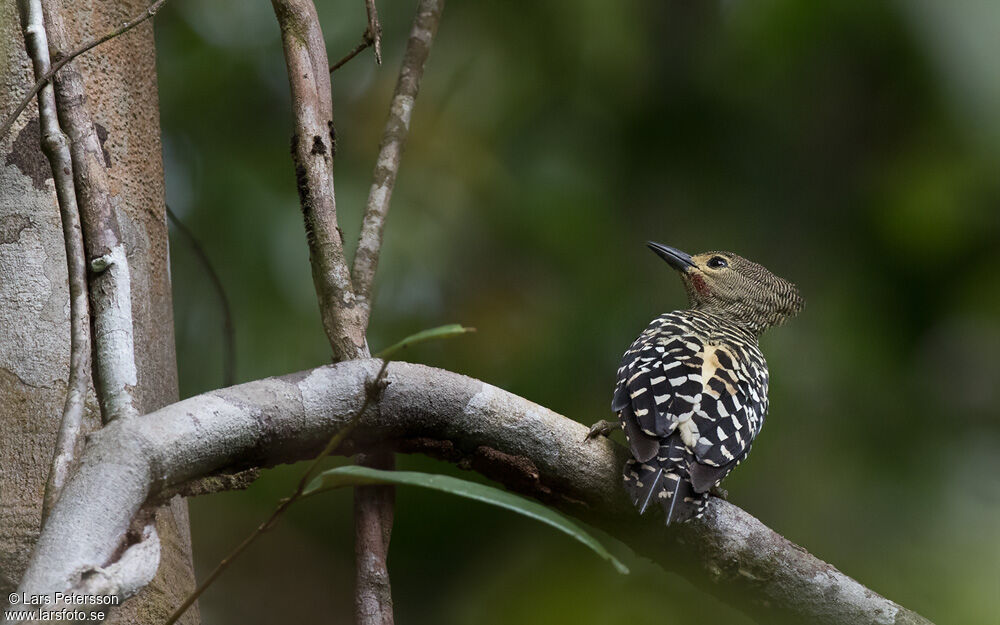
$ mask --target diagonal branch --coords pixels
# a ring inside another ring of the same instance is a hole
[[[365,36],[360,43],[337,62],[330,66],[329,71],[331,74],[351,60],[361,52],[371,45],[370,40]]]
[[[95,127],[87,107],[82,76],[73,64],[67,64],[54,80],[59,122],[70,138],[70,152],[76,195],[82,224],[84,248],[89,271],[96,379],[95,384],[105,423],[124,417],[132,417],[138,414],[133,394],[137,381],[133,337],[130,275],[124,242],[121,237],[118,220],[113,208],[105,161]],[[67,39],[60,14],[60,3],[55,0],[41,0],[51,56],[57,63],[68,55]]]
[[[349,440],[334,453],[347,454],[381,443],[392,443],[399,451],[425,453],[460,464],[594,525],[628,543],[634,550],[681,574],[767,623],[788,615],[800,622],[852,625],[868,624],[929,625],[929,621],[872,591],[771,530],[744,510],[714,498],[704,519],[667,530],[656,517],[638,517],[623,492],[619,473],[628,451],[606,439],[581,444],[587,428],[527,400],[480,381],[438,369],[396,362],[387,369],[389,383],[375,409],[366,412]],[[197,396],[160,409],[148,418],[118,421],[96,433],[37,542],[18,592],[46,595],[72,587],[81,573],[112,565],[116,547],[142,503],[162,490],[235,466],[269,466],[314,457],[333,434],[348,423],[366,397],[365,383],[381,368],[378,360],[355,360],[282,377],[266,379]]]
[[[334,361],[366,355],[365,325],[361,322],[344,253],[342,237],[338,228],[333,175],[333,159],[334,143],[329,65],[317,14],[312,0],[271,0],[280,27],[291,92],[293,112],[295,118],[292,151],[298,191],[310,250],[310,261],[324,328],[334,353]]]
[[[398,174],[402,152],[408,135],[414,103],[418,93],[423,72],[444,7],[444,0],[420,0],[401,67],[380,147],[352,269],[352,278],[365,327],[370,316],[372,287],[378,262],[386,216],[395,182]]]
[[[13,124],[30,102],[43,88],[63,66],[78,56],[132,29],[155,15],[167,0],[156,0],[140,14],[104,35],[83,44],[61,58],[45,72],[37,78],[36,82],[22,98],[17,107],[0,126],[0,140],[5,136]]]
[[[57,499],[67,478],[76,453],[90,380],[90,333],[86,269],[79,213],[76,200],[69,143],[59,125],[55,97],[52,86],[46,83],[38,92],[38,104],[42,148],[50,163],[59,207],[66,251],[70,300],[70,326],[71,334],[70,367],[65,401],[51,467],[45,488],[42,511],[43,522]],[[27,53],[32,60],[35,76],[44,77],[49,71],[50,61],[41,0],[18,0]]]

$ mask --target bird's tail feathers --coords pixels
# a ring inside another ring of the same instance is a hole
[[[664,443],[660,455],[667,460],[662,462],[656,457],[645,463],[632,459],[625,464],[623,473],[626,489],[641,515],[645,512],[651,502],[658,501],[664,513],[666,525],[674,522],[682,522],[700,516],[704,511],[708,501],[708,493],[696,493],[686,472],[678,468],[685,464],[670,460],[671,447],[670,443]]]

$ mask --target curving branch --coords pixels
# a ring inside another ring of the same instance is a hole
[[[86,267],[79,213],[76,200],[69,143],[59,124],[53,87],[47,83],[38,92],[38,106],[41,134],[41,146],[48,159],[53,175],[65,243],[70,297],[70,369],[67,385],[67,392],[52,461],[43,496],[42,517],[44,521],[59,495],[71,469],[80,437],[86,398],[90,382],[90,332]],[[40,0],[19,0],[18,4],[26,46],[36,76],[43,77],[50,71],[50,58],[42,8]]]
[[[94,123],[88,110],[82,76],[73,64],[68,64],[54,78],[59,123],[70,138],[70,152],[76,195],[82,224],[84,248],[90,276],[90,299],[92,316],[95,370],[95,384],[104,422],[137,416],[133,389],[137,385],[131,300],[131,281],[126,251],[112,201],[105,160]],[[57,64],[70,54],[60,11],[60,3],[56,0],[41,0],[50,52]]]
[[[742,509],[714,498],[705,518],[667,530],[655,517],[639,517],[621,491],[620,468],[628,451],[606,439],[581,443],[588,428],[518,396],[466,376],[419,365],[393,362],[388,368],[388,385],[373,411],[369,409],[337,453],[351,454],[377,444],[391,444],[400,452],[421,452],[460,464],[592,524],[627,542],[632,548],[727,599],[754,596],[738,606],[770,622],[783,613],[808,623],[928,625],[929,621],[870,590],[774,532]],[[274,465],[314,457],[334,433],[345,426],[366,399],[365,383],[380,369],[380,360],[351,361],[211,392],[167,406],[142,419],[116,421],[93,435],[75,475],[67,485],[35,547],[19,591],[30,594],[48,594],[74,587],[82,575],[113,563],[134,516],[146,501],[164,490],[231,468]]]
[[[413,108],[418,93],[423,72],[444,7],[444,0],[420,0],[411,30],[380,146],[352,268],[352,278],[364,325],[367,326],[371,308],[372,288],[379,257],[385,222],[404,147],[409,131]]]

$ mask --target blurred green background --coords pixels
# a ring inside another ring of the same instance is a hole
[[[996,623],[1000,607],[1000,174],[1000,4],[981,2],[838,0],[551,2],[451,2],[429,62],[387,227],[370,335],[373,350],[423,328],[456,321],[479,328],[476,335],[419,347],[408,358],[481,378],[588,424],[607,416],[619,355],[654,315],[685,305],[678,279],[642,243],[652,238],[687,250],[730,249],[758,261],[799,285],[808,305],[801,317],[762,339],[772,372],[771,415],[749,461],[726,481],[731,500],[868,586],[940,623]],[[288,148],[291,126],[287,81],[275,20],[267,2],[175,0],[155,19],[168,202],[203,242],[229,292],[235,317],[239,382],[314,367],[330,359],[314,296]],[[748,623],[739,613],[615,545],[634,569],[627,578],[550,528],[474,503],[402,488],[390,558],[397,622],[411,624]],[[220,580],[200,601],[207,624],[350,622],[352,612],[351,496],[345,492],[302,503]],[[369,50],[335,74],[333,84],[337,133],[336,186],[342,226],[353,248],[381,130],[416,3],[382,1],[385,65],[377,68]],[[221,315],[209,282],[183,238],[174,238],[171,252],[181,389],[185,397],[221,384]],[[302,467],[271,470],[249,490],[190,501],[197,570],[202,577],[292,489]],[[362,0],[317,0],[332,60],[359,42],[365,20]],[[400,457],[399,467],[461,473],[421,457]]]

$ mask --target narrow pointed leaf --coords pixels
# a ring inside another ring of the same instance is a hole
[[[475,328],[465,327],[459,324],[450,324],[421,331],[409,336],[385,349],[375,355],[379,358],[386,358],[395,352],[400,350],[425,341],[448,338],[471,332],[475,332]]]
[[[564,516],[541,504],[497,488],[448,476],[404,471],[386,471],[355,465],[339,467],[325,471],[312,480],[305,490],[303,497],[338,488],[375,485],[408,485],[424,487],[483,502],[507,509],[549,525],[567,534],[583,544],[608,561],[623,575],[629,572],[626,566],[605,549],[603,545],[581,527]]]

